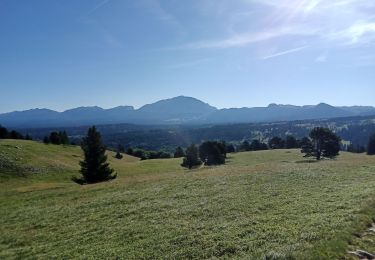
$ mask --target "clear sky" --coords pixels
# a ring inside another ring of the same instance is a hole
[[[265,106],[271,103],[303,105],[324,102],[334,105],[375,105],[375,0],[158,0],[0,0],[0,112],[46,107],[60,111],[71,107],[97,105],[106,108],[121,105],[134,105],[135,107],[161,99],[180,95],[193,96],[220,108],[226,107]]]

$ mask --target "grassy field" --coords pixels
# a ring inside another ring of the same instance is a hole
[[[360,249],[374,250],[374,243],[355,235],[366,231],[375,216],[374,198],[375,192],[375,157],[355,154],[343,153],[337,159],[318,162],[310,162],[304,159],[298,150],[277,150],[231,154],[226,165],[215,167],[205,167],[190,171],[179,167],[181,159],[139,161],[135,158],[126,156],[121,161],[113,158],[114,153],[109,153],[110,162],[118,174],[118,178],[111,182],[81,186],[72,182],[70,178],[79,172],[78,162],[81,158],[81,152],[79,147],[46,145],[28,141],[0,140],[0,258],[120,258],[124,259],[187,258],[299,259],[326,259],[349,258],[348,250]]]

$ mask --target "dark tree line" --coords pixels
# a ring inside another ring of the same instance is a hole
[[[50,144],[61,145],[59,144],[67,145],[70,143],[69,140],[69,138],[66,132],[67,131],[61,131],[57,132],[53,131],[55,132],[51,132],[49,136],[45,136],[43,140],[44,143],[46,144]]]
[[[140,158],[141,160],[156,159],[165,159],[170,158],[172,157],[170,153],[162,151],[149,151],[142,149],[137,148],[133,149],[134,148],[128,148],[126,152],[126,154],[136,157]]]
[[[250,144],[248,141],[244,141],[239,147],[238,150],[241,151],[255,151],[271,149],[289,149],[300,148],[301,146],[301,140],[296,139],[293,135],[287,135],[285,139],[281,139],[283,138],[277,136],[273,137],[269,140],[268,144],[260,141],[261,140],[254,139]]]
[[[367,154],[370,155],[375,155],[375,132],[370,138],[368,142],[367,149]]]
[[[28,140],[32,140],[32,137],[28,134],[25,135],[25,136],[15,130],[12,130],[10,131],[6,128],[0,125],[0,139],[11,139]]]

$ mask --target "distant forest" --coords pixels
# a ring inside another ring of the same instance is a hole
[[[273,137],[277,136],[283,138],[290,135],[300,139],[308,135],[309,131],[317,126],[325,127],[329,128],[342,138],[343,144],[347,145],[351,144],[355,145],[366,146],[370,136],[375,132],[375,116],[370,116],[366,117],[353,117],[319,120],[305,120],[288,122],[266,123],[233,124],[219,125],[193,126],[182,125],[176,126],[162,126],[154,125],[146,126],[127,124],[105,125],[96,126],[101,133],[104,141],[107,146],[115,150],[120,145],[126,149],[130,147],[148,150],[161,150],[169,152],[173,152],[177,146],[187,147],[192,143],[199,144],[207,140],[220,140],[237,145],[245,141],[251,141],[255,139],[260,141],[266,143]],[[66,131],[69,136],[69,140],[74,143],[79,144],[89,126],[81,126],[83,127],[61,128],[27,129],[18,129],[22,134],[31,136],[35,139],[41,140],[52,131]]]

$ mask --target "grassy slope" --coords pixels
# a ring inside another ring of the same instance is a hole
[[[311,163],[305,162],[298,151],[269,151],[242,153],[230,155],[228,164],[220,167],[206,167],[191,171],[181,169],[179,159],[140,161],[127,155],[123,160],[115,160],[109,153],[110,162],[118,173],[118,178],[113,182],[81,186],[70,181],[70,177],[77,173],[81,153],[79,148],[39,144],[28,141],[0,140],[0,258],[28,257],[49,258],[53,257],[64,258],[105,258],[118,256],[122,258],[206,258],[228,256],[238,258],[294,258],[329,259],[346,256],[347,245],[354,231],[362,230],[375,214],[371,199],[375,194],[375,157],[344,153],[336,160]]]

